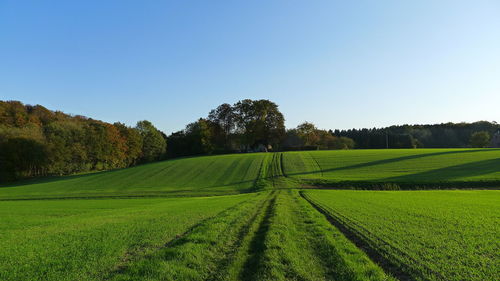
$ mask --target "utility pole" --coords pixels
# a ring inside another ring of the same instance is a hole
[[[386,149],[389,149],[388,136],[388,132],[386,131],[385,130],[386,134]]]

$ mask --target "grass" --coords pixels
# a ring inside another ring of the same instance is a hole
[[[265,249],[260,260],[260,265],[255,271],[255,278],[250,280],[346,280],[393,280],[393,278],[385,274],[383,270],[375,264],[359,249],[338,230],[334,227],[319,213],[315,210],[303,199],[298,194],[296,190],[281,190],[276,197],[271,216],[267,222],[267,234],[259,240],[260,248]]]
[[[346,191],[316,190],[303,192],[306,197],[353,233],[367,245],[378,252],[387,261],[397,266],[414,280],[494,280],[500,276],[499,234],[500,202],[500,191],[362,191]]]
[[[499,191],[351,191],[297,189],[304,186],[352,186],[371,189],[374,183],[387,187],[441,187],[500,186],[500,149],[422,149],[418,150],[381,150],[325,151],[225,155],[178,159],[107,172],[25,181],[0,187],[0,280],[323,280],[492,280],[499,275]]]
[[[225,268],[229,266],[238,248],[241,239],[250,234],[252,222],[258,223],[261,218],[261,208],[266,208],[270,203],[269,194],[263,193],[249,201],[226,211],[193,229],[189,234],[175,241],[167,247],[161,248],[143,258],[131,261],[121,270],[111,276],[110,280],[199,280],[220,279],[225,276]]]
[[[133,257],[140,257],[181,235],[204,220],[208,219],[229,208],[255,198],[255,194],[201,198],[145,199],[53,200],[5,201],[0,203],[0,280],[101,280],[122,263]]]
[[[0,199],[31,198],[54,198],[124,196],[192,196],[225,195],[253,191],[262,163],[271,155],[261,154],[234,154],[228,155],[197,157],[171,160],[148,164],[125,169],[64,177],[49,178],[27,181],[0,187]]]
[[[404,187],[426,186],[439,187],[479,187],[500,186],[500,149],[402,149],[400,150],[356,150],[334,151],[289,152],[284,154],[284,173],[289,177],[309,184],[329,186],[347,186],[351,185],[363,187],[367,187],[372,183],[396,183]]]
[[[404,188],[427,187],[500,187],[500,149],[403,149],[397,150],[309,151],[265,154],[261,153],[196,157],[164,161],[125,169],[81,175],[48,178],[21,182],[0,187],[0,199],[64,198],[186,196],[203,196],[237,194],[269,188],[297,187],[298,183],[315,186],[372,188],[385,183],[394,183]]]
[[[253,199],[227,210],[198,226],[185,236],[175,241],[167,247],[163,247],[142,258],[131,261],[122,269],[110,277],[111,280],[312,280],[392,280],[361,251],[330,224],[294,191],[284,190],[262,193]]]

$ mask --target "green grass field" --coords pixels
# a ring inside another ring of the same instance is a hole
[[[316,190],[303,192],[306,197],[328,213],[389,260],[399,267],[414,280],[494,280],[500,276],[500,191],[350,191]]]
[[[139,257],[157,249],[204,220],[215,216],[222,211],[248,200],[254,200],[255,194],[233,196],[163,199],[153,199],[47,200],[5,201],[0,203],[0,280],[101,280],[130,257]]]
[[[27,181],[11,185],[0,187],[0,199],[15,198],[35,198],[86,197],[121,196],[162,196],[183,195],[196,196],[236,194],[253,190],[263,161],[272,155],[262,154],[233,154],[229,155],[199,157],[169,160],[125,169],[64,177]]]
[[[360,250],[329,223],[295,192],[283,190],[227,196],[160,199],[83,199],[4,201],[0,206],[0,231],[0,280],[291,280],[392,280]]]
[[[494,280],[499,274],[500,192],[495,190],[393,191],[310,190],[315,187],[335,187],[337,183],[348,183],[360,187],[372,188],[372,183],[429,184],[448,183],[447,187],[469,187],[469,183],[482,183],[490,188],[500,186],[500,149],[423,149],[419,150],[379,150],[323,151],[247,154],[197,157],[171,160],[114,171],[25,181],[0,187],[0,280],[315,280]]]
[[[317,183],[328,186],[344,182],[353,184],[360,183],[375,183],[388,182],[415,185],[433,185],[438,186],[442,184],[451,187],[462,185],[470,186],[466,183],[474,183],[475,187],[500,186],[500,149],[401,149],[399,150],[352,150],[330,151],[292,152],[284,153],[284,171],[288,177],[311,183]]]
[[[296,186],[300,184],[337,187],[339,183],[343,186],[356,186],[364,188],[371,188],[366,184],[390,182],[415,186],[475,187],[500,187],[500,149],[403,149],[401,150],[363,150],[290,152],[274,154],[239,154],[198,157],[170,160],[119,170],[64,177],[56,177],[26,181],[14,184],[0,186],[0,199],[35,198],[97,197],[140,196],[202,196],[235,194],[254,191],[273,184],[277,179],[285,175],[288,182],[287,186]]]

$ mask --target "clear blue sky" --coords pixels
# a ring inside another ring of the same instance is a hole
[[[379,127],[394,124],[435,123],[486,120],[500,122],[500,1],[443,1],[439,0],[417,1],[289,1],[205,1],[37,1],[1,0],[0,5],[0,100],[18,100],[30,104],[41,104],[49,108],[111,122],[121,121],[133,126],[137,120],[148,119],[168,134],[184,127],[187,123],[206,116],[209,110],[224,102],[233,103],[243,98],[269,99],[277,103],[287,119],[286,126],[293,127],[305,120],[316,123],[320,128],[341,128]]]

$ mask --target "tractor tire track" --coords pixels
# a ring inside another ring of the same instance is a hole
[[[142,259],[146,259],[153,254],[157,253],[169,248],[177,246],[183,242],[188,237],[197,230],[210,223],[216,219],[234,211],[237,211],[242,205],[247,204],[256,198],[250,198],[242,202],[231,207],[227,208],[212,216],[206,218],[191,226],[184,232],[169,240],[163,244],[158,246],[154,246],[144,247],[137,249],[130,250],[124,254],[119,262],[107,273],[103,275],[105,280],[113,280],[117,276],[124,273],[131,263]],[[264,199],[263,204],[269,199]]]
[[[335,227],[339,230],[360,249],[367,254],[369,258],[381,267],[384,271],[402,281],[408,281],[417,279],[420,280],[427,280],[428,278],[420,272],[413,269],[393,258],[387,258],[392,255],[385,250],[375,246],[373,242],[367,237],[353,228],[348,226],[344,221],[324,208],[319,204],[316,203],[303,194],[303,190],[298,193],[305,200],[315,209],[320,213]],[[438,280],[447,280],[440,274],[430,269],[426,268],[427,272],[432,275]],[[412,260],[416,263],[419,263],[406,255],[405,255],[408,259]],[[399,251],[401,255],[405,253]],[[379,242],[384,244],[383,240]]]
[[[262,259],[265,249],[265,238],[269,230],[270,224],[270,220],[274,212],[276,198],[275,194],[265,209],[263,217],[259,224],[257,231],[254,233],[250,243],[248,251],[249,257],[244,264],[242,270],[240,274],[240,280],[255,280],[255,275],[258,271],[257,269],[260,265],[261,267]]]
[[[243,280],[247,273],[244,273],[240,264],[238,264],[239,260],[245,266],[254,262],[249,260],[256,258],[254,245],[259,239],[262,240],[260,236],[265,235],[266,231],[263,230],[264,225],[269,222],[270,210],[273,208],[276,197],[275,192],[272,192],[265,200],[256,206],[256,211],[246,223],[238,232],[236,242],[223,260],[220,261],[217,267],[216,272],[209,280],[232,280],[238,278]],[[237,269],[238,273],[233,272]]]

